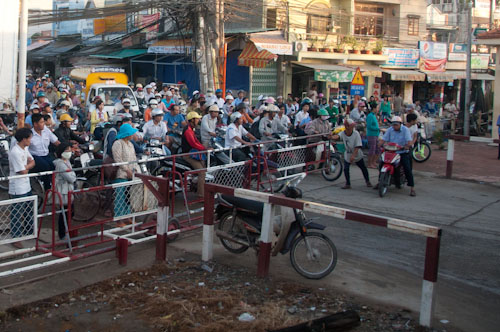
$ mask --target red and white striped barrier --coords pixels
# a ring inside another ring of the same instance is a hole
[[[305,211],[337,218],[369,224],[403,232],[426,236],[427,238],[420,313],[420,324],[424,326],[430,326],[432,317],[434,298],[434,287],[437,280],[441,233],[441,228],[394,218],[386,217],[318,203],[296,200],[276,195],[239,188],[233,188],[207,183],[205,189],[203,241],[202,260],[207,261],[213,259],[214,213],[214,195],[218,193],[236,197],[258,201],[264,203],[264,206],[257,274],[263,277],[267,276],[269,271],[269,263],[271,250],[272,220],[276,206],[284,206]]]
[[[469,141],[470,137],[469,136],[457,135],[449,135],[448,138],[447,160],[446,171],[446,178],[452,178],[453,163],[454,155],[455,141]]]

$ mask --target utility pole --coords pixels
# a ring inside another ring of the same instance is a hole
[[[471,9],[472,5],[469,0],[467,3],[467,15],[466,19],[467,39],[467,47],[466,70],[465,92],[464,113],[464,125],[463,136],[469,136],[470,99],[471,93],[470,95],[471,85],[471,54],[472,38]]]
[[[494,13],[496,5],[496,3],[495,5],[496,0],[490,0],[490,11],[489,24],[489,28],[492,29],[494,28]]]
[[[18,115],[18,121],[17,128],[21,128],[24,127],[25,111],[26,78],[27,54],[27,42],[28,20],[28,0],[20,0],[21,4],[21,8],[19,26],[19,44],[19,54],[18,77],[18,107],[17,111]]]
[[[225,97],[226,83],[226,61],[227,51],[225,41],[224,18],[224,0],[215,0],[216,4],[216,15],[215,24],[218,37],[216,50],[218,51],[217,61],[217,65],[218,83],[218,88],[222,89],[223,93],[223,97]]]
[[[204,18],[202,13],[202,9],[200,8],[197,14],[198,19],[197,34],[197,39],[198,43],[196,51],[196,61],[198,65],[200,80],[200,89],[202,92],[206,92],[208,86],[207,65],[206,61],[207,59],[205,53],[207,50],[204,35],[204,31],[205,27]]]

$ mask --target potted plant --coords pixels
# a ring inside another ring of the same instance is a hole
[[[360,43],[357,40],[351,44],[352,46],[352,50],[350,50],[350,53],[355,54],[361,54],[361,49],[362,47]]]
[[[344,53],[345,51],[345,47],[346,45],[344,41],[344,38],[338,40],[336,47],[335,46],[334,52],[339,53]]]
[[[323,45],[323,47],[319,50],[322,52],[331,52],[331,49],[329,45],[325,42]]]
[[[317,37],[313,37],[312,39],[311,37],[310,44],[311,42],[311,47],[308,48],[308,51],[317,52],[318,50],[316,44],[317,46],[318,39]]]
[[[361,54],[372,54],[372,50],[370,49],[368,41],[364,41],[360,44],[362,44],[362,47]]]
[[[383,41],[382,39],[378,39],[375,44],[375,47],[373,49],[373,53],[375,54],[382,55],[383,53]]]

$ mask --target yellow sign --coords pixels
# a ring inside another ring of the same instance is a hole
[[[364,79],[362,75],[359,66],[356,70],[355,74],[351,82],[351,85],[365,85]]]

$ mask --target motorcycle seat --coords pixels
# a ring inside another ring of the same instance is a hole
[[[263,209],[264,203],[252,200],[245,199],[243,198],[239,198],[232,196],[225,195],[221,195],[221,198],[227,203],[235,207],[246,210],[251,213],[255,215],[259,220],[262,218],[263,213]]]

